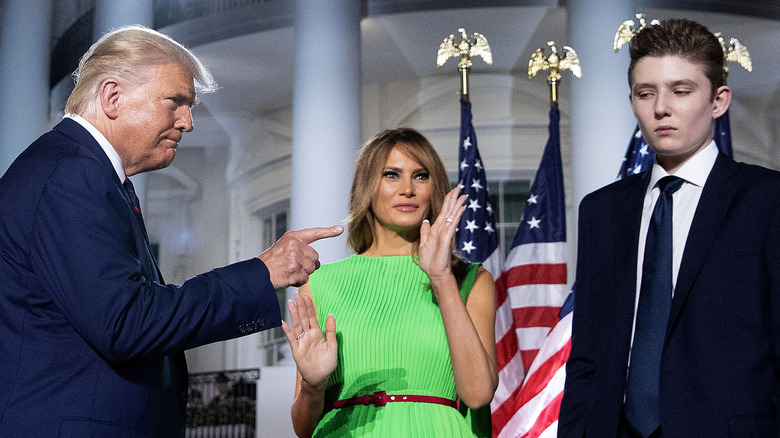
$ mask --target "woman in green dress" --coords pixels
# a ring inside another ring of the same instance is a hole
[[[350,196],[348,243],[356,254],[341,261],[321,266],[288,304],[292,323],[283,325],[299,371],[292,410],[293,427],[299,436],[364,437],[474,437],[469,426],[457,409],[458,402],[475,409],[490,403],[498,382],[494,336],[495,292],[492,276],[481,266],[462,261],[453,250],[453,238],[467,198],[456,188],[450,191],[443,164],[429,141],[416,130],[401,128],[380,133],[361,147]]]

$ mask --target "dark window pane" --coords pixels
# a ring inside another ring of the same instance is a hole
[[[489,182],[487,185],[489,196],[489,201],[493,209],[495,218],[498,223],[502,222],[501,214],[501,204],[499,200],[500,195],[500,191],[499,182]]]
[[[527,181],[505,181],[503,188],[503,205],[504,211],[503,222],[520,222],[527,200],[530,187],[530,183]]]
[[[276,240],[280,239],[287,230],[287,215],[286,211],[277,214],[276,217]]]
[[[263,248],[269,248],[274,243],[276,239],[273,239],[274,234],[273,231],[273,222],[271,217],[268,217],[263,220]]]
[[[505,259],[512,247],[513,240],[515,235],[517,231],[517,227],[507,227],[504,234],[504,240],[503,245]]]

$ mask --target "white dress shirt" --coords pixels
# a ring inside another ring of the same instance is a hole
[[[705,183],[713,167],[719,152],[713,140],[709,145],[692,157],[677,170],[673,175],[683,179],[684,183],[673,195],[673,253],[672,270],[673,294],[686,242],[697,206]],[[634,314],[634,322],[632,332],[632,346],[634,336],[642,277],[642,269],[649,223],[657,200],[660,194],[660,189],[656,185],[659,180],[669,174],[656,162],[653,166],[649,185],[644,199],[639,238],[636,268],[637,274]]]
[[[117,152],[103,134],[95,128],[92,124],[79,115],[67,113],[64,117],[69,118],[77,122],[89,132],[102,148],[110,160],[119,178],[120,182],[124,183],[126,176],[122,165],[122,161]]]

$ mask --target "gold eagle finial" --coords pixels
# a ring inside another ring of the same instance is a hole
[[[635,22],[632,20],[626,20],[620,25],[615,35],[613,47],[615,52],[618,52],[622,46],[630,41],[636,34],[647,26],[647,22],[643,13],[638,13],[634,15],[638,19],[639,27],[634,29]],[[652,20],[649,25],[655,25],[660,24],[659,20]]]
[[[747,47],[736,38],[730,38],[728,47],[726,44],[725,39],[721,32],[713,33],[718,39],[723,50],[724,56],[724,70],[727,75],[729,70],[727,62],[736,62],[749,72],[752,72],[752,61]]]
[[[553,40],[546,43],[550,48],[551,52],[549,56],[544,56],[544,48],[539,48],[533,53],[529,62],[529,66],[528,71],[529,79],[533,79],[540,70],[550,70],[547,81],[550,86],[550,91],[551,105],[556,108],[558,104],[558,87],[561,77],[560,71],[565,70],[570,70],[574,76],[580,78],[582,74],[579,60],[575,50],[568,46],[563,46],[563,51],[559,52]]]
[[[471,67],[471,57],[477,56],[481,56],[487,64],[492,64],[492,54],[486,37],[480,33],[473,33],[470,38],[463,27],[458,29],[461,36],[461,40],[458,44],[454,41],[455,35],[451,33],[441,44],[437,56],[437,67],[442,67],[450,57],[460,57],[459,67]]]
[[[472,64],[471,59],[474,56],[481,56],[487,64],[492,64],[492,54],[487,40],[485,36],[479,33],[474,32],[470,38],[463,27],[458,29],[462,40],[456,44],[454,34],[449,35],[440,45],[437,55],[437,67],[441,67],[451,57],[460,57],[458,67],[461,77],[461,93],[464,99],[468,100],[469,90],[468,78]]]
[[[549,56],[545,57],[543,48],[539,48],[533,53],[529,62],[528,75],[531,80],[539,71],[551,69],[550,76],[556,76],[560,79],[560,70],[571,70],[573,75],[580,78],[582,73],[578,57],[574,49],[568,46],[563,46],[563,52],[559,53],[554,41],[550,41],[546,44],[550,47],[551,52]]]

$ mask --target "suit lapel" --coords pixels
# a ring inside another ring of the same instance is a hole
[[[163,283],[161,272],[160,272],[152,252],[151,245],[148,239],[144,224],[135,214],[132,210],[132,205],[126,192],[122,186],[121,190],[128,205],[131,210],[132,220],[133,224],[132,228],[139,254],[146,271],[153,281]]]
[[[154,281],[163,282],[162,277],[151,249],[151,246],[146,235],[145,226],[142,222],[138,220],[132,209],[132,203],[110,160],[97,141],[86,129],[77,122],[69,118],[65,118],[53,128],[73,139],[93,154],[97,160],[109,169],[116,187],[130,212],[133,233],[141,262],[145,273]]]
[[[153,281],[164,283],[163,279],[152,250],[145,227],[143,220],[137,215],[133,209],[133,203],[123,185],[119,184],[119,189],[131,213],[132,228],[139,254],[146,271]]]
[[[152,251],[145,225],[140,213],[137,214],[134,210],[133,203],[123,184],[121,187],[121,191],[125,200],[130,208],[132,213],[133,231],[136,238],[136,242],[143,242],[142,248],[145,250],[145,257],[149,268],[149,272],[152,272],[152,280],[163,283],[162,275],[160,271]]]
[[[637,251],[643,203],[647,186],[650,180],[650,172],[646,172],[637,181],[628,185],[622,196],[617,198],[617,204],[618,214],[611,233],[614,239],[615,269],[618,274],[618,278],[615,285],[617,293],[615,301],[617,307],[614,313],[616,317],[616,333],[620,333],[627,338],[625,343],[617,343],[626,347],[624,352],[627,360],[633,321],[636,293]]]
[[[671,307],[669,323],[667,327],[666,337],[667,341],[671,332],[678,321],[681,310],[685,303],[704,260],[708,253],[713,241],[738,188],[729,178],[735,170],[734,161],[720,153],[706,182],[696,209],[684,250]]]

